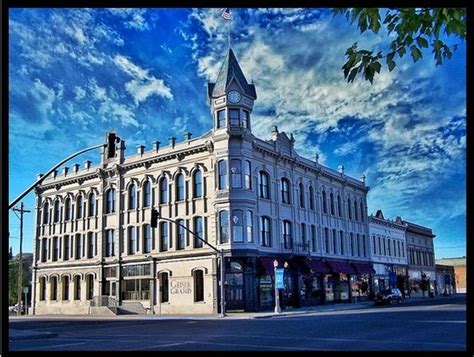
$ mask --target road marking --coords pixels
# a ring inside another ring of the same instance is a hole
[[[161,344],[149,346],[143,347],[138,348],[140,349],[135,348],[131,349],[124,349],[129,351],[138,350],[142,350],[154,348],[159,348],[175,346],[184,345],[191,343],[189,342],[179,342],[175,343]]]
[[[466,324],[466,321],[455,321],[437,320],[415,320],[411,322],[418,322],[435,323],[461,323]]]

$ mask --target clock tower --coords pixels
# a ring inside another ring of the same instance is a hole
[[[232,135],[242,133],[251,130],[251,124],[250,115],[252,111],[254,101],[257,97],[254,85],[248,83],[239,65],[231,48],[228,51],[220,70],[217,79],[215,83],[208,83],[208,97],[210,102],[213,119],[213,125],[214,131],[218,131],[227,132]]]

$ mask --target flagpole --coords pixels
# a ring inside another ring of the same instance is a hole
[[[231,47],[231,24],[232,18],[229,19],[228,30],[228,44],[230,50]],[[229,12],[230,14],[230,10],[229,8]]]

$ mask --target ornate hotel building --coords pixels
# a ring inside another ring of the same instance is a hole
[[[368,297],[371,292],[373,268],[370,262],[371,245],[367,212],[367,188],[364,176],[359,180],[345,175],[343,166],[336,171],[301,156],[294,149],[294,138],[274,127],[268,140],[257,139],[252,133],[252,108],[257,97],[254,85],[248,83],[231,49],[229,49],[215,83],[208,83],[208,96],[212,114],[212,130],[195,139],[187,132],[183,142],[171,137],[166,147],[155,141],[150,151],[140,144],[134,155],[125,157],[125,141],[118,142],[114,156],[105,147],[99,164],[94,166],[88,160],[81,169],[78,164],[48,177],[36,190],[36,230],[34,240],[33,285],[33,314],[106,314],[127,311],[144,314],[206,314],[219,312],[219,270],[217,253],[180,226],[166,221],[159,221],[157,228],[152,228],[150,222],[152,209],[158,210],[161,216],[174,220],[225,252],[225,301],[227,310],[257,311],[274,309],[274,261],[285,267],[285,289],[280,291],[282,306],[304,306],[338,302],[349,302]]]

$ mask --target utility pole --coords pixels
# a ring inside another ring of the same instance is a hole
[[[16,208],[13,208],[13,212],[14,211],[20,212],[20,241],[19,254],[18,287],[17,295],[18,301],[18,306],[17,315],[21,317],[21,309],[22,291],[23,287],[22,286],[22,274],[23,276],[22,267],[22,251],[23,229],[23,215],[24,213],[28,213],[32,212],[29,210],[25,210],[23,202],[21,202],[20,207],[20,209]],[[26,296],[25,298],[25,304],[26,302]]]

